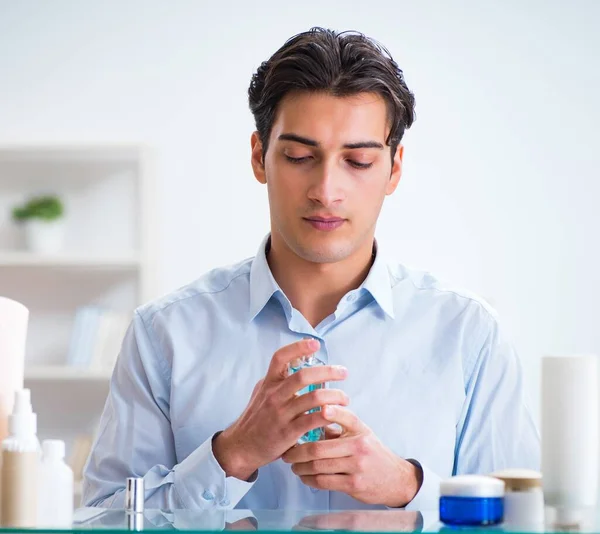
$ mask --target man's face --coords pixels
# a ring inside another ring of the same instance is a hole
[[[309,262],[330,263],[344,260],[361,248],[371,246],[377,220],[385,197],[394,191],[400,178],[401,170],[402,146],[397,151],[392,165],[390,149],[385,143],[389,130],[386,106],[383,99],[377,95],[365,93],[349,97],[337,97],[322,93],[297,93],[287,95],[280,103],[270,137],[267,155],[262,163],[262,147],[256,132],[252,139],[252,164],[256,178],[268,188],[273,239],[280,238],[291,251]]]

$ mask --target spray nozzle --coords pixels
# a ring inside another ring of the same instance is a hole
[[[37,417],[32,409],[30,389],[22,389],[15,392],[15,400],[12,413],[9,417],[9,433],[12,435],[35,435],[37,428]]]
[[[30,414],[33,412],[32,407],[30,389],[22,389],[15,392],[13,411],[14,415],[26,414]]]

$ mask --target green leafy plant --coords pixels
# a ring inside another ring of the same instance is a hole
[[[17,222],[22,222],[33,219],[37,219],[49,222],[54,221],[62,217],[64,212],[64,206],[60,199],[56,196],[50,195],[44,196],[37,196],[30,199],[22,205],[15,207],[12,212],[13,219]]]

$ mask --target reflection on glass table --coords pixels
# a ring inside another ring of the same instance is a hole
[[[423,527],[423,515],[419,512],[398,510],[394,511],[303,511],[281,510],[231,510],[227,511],[211,510],[175,510],[171,511],[155,510],[147,510],[141,514],[128,513],[123,510],[106,510],[85,508],[78,510],[75,515],[74,530],[128,530],[132,531],[151,530],[189,530],[212,531],[232,530],[245,531],[313,531],[317,530],[332,531],[379,531],[410,532],[421,531]]]
[[[68,532],[103,531],[157,531],[172,530],[195,531],[221,531],[225,530],[273,532],[315,531],[378,532],[449,532],[464,534],[466,530],[492,532],[501,534],[506,532],[541,533],[575,531],[582,533],[600,532],[600,508],[574,511],[569,517],[575,520],[573,524],[557,526],[555,510],[546,507],[546,524],[533,524],[519,525],[506,523],[492,527],[468,528],[447,527],[440,523],[437,511],[373,510],[316,511],[272,510],[148,510],[138,514],[115,509],[81,508],[76,511],[73,526]],[[0,529],[0,533],[17,531]],[[36,530],[21,530],[30,534]],[[37,529],[46,533],[49,529]]]

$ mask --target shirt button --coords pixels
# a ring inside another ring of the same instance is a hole
[[[313,493],[317,493],[319,490],[318,488],[310,487],[311,492]]]
[[[226,498],[220,502],[220,505],[225,507],[230,505],[230,500]]]
[[[215,496],[211,491],[207,490],[205,490],[202,495],[202,496],[204,499],[209,501],[214,499],[215,497]]]
[[[356,295],[353,293],[351,293],[347,295],[346,300],[348,302],[354,302],[356,299]]]

